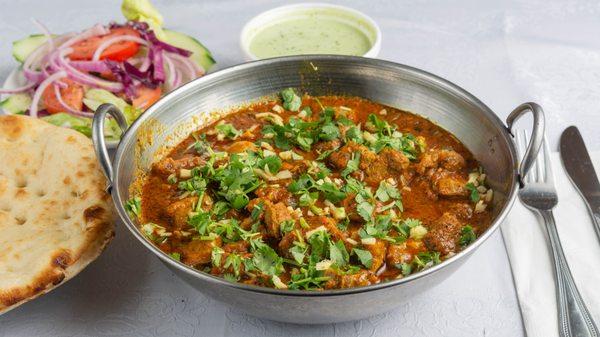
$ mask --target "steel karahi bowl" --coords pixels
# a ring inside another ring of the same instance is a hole
[[[472,253],[487,240],[505,218],[515,200],[521,177],[529,168],[540,147],[544,128],[543,110],[535,103],[524,103],[511,113],[505,125],[486,105],[461,88],[439,77],[415,68],[382,60],[344,56],[315,55],[275,58],[238,65],[192,81],[167,95],[147,110],[124,134],[117,148],[114,160],[110,162],[102,134],[105,117],[108,113],[125,127],[124,118],[114,106],[104,105],[99,108],[94,119],[93,138],[100,162],[110,182],[111,193],[120,217],[136,239],[160,259],[177,275],[201,292],[248,314],[277,321],[314,324],[355,320],[389,311],[444,280],[463,264]],[[404,278],[364,287],[321,291],[303,291],[281,290],[229,282],[225,280],[194,269],[171,258],[146,239],[135,222],[129,218],[124,206],[130,196],[132,184],[151,167],[153,162],[198,127],[221,116],[231,108],[270,97],[289,86],[312,95],[345,95],[362,97],[379,103],[415,113],[430,119],[449,131],[464,143],[485,168],[488,182],[495,192],[493,204],[494,220],[491,226],[471,245],[459,253],[435,266]],[[534,118],[532,137],[527,153],[522,161],[518,160],[510,128],[515,120],[530,111]]]

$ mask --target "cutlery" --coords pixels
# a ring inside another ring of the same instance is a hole
[[[539,213],[544,220],[550,243],[554,265],[554,274],[557,291],[559,335],[563,337],[585,336],[598,337],[598,330],[577,289],[569,268],[560,242],[552,209],[557,205],[558,199],[551,167],[549,147],[545,139],[534,164],[524,180],[524,185],[519,191],[518,195],[523,204],[532,211]],[[525,153],[528,135],[524,129],[516,134],[517,148],[521,155]]]
[[[596,234],[600,240],[600,185],[592,163],[584,142],[577,127],[571,125],[561,134],[559,149],[562,161],[568,176],[582,197],[590,213]]]

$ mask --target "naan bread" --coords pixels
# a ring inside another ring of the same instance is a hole
[[[98,256],[114,235],[113,226],[113,211],[111,199],[104,191],[107,181],[99,169],[90,139],[76,131],[51,125],[41,120],[22,116],[0,116],[0,314],[51,290],[75,275]]]

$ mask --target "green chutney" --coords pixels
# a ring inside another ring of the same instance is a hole
[[[258,30],[251,39],[249,46],[249,51],[259,59],[289,55],[310,54],[334,54],[362,56],[371,49],[372,43],[369,37],[360,27],[360,22],[354,23],[332,15],[320,15],[318,12],[279,20]]]

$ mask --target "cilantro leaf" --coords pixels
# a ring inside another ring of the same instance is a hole
[[[370,268],[371,267],[373,262],[373,258],[371,252],[367,250],[357,249],[359,248],[355,248],[351,251],[357,256],[359,260],[366,268]]]
[[[296,94],[293,88],[288,88],[283,90],[282,90],[280,94],[282,98],[283,103],[283,107],[287,110],[292,111],[297,111],[299,110],[302,103],[302,101],[300,97]]]
[[[127,201],[125,207],[128,212],[133,216],[139,217],[141,213],[141,198],[138,196],[132,198]]]
[[[338,240],[335,244],[330,241],[329,244],[329,257],[338,267],[342,267],[346,265],[349,261],[349,255],[342,241]]]
[[[476,235],[474,231],[472,226],[468,225],[462,227],[461,232],[461,234],[459,239],[459,243],[461,247],[465,247],[467,246],[476,240]]]
[[[479,191],[478,191],[476,186],[472,183],[467,183],[465,187],[470,191],[470,197],[472,201],[472,202],[476,203],[480,200],[480,196]]]
[[[341,173],[342,176],[345,177],[349,175],[351,173],[355,171],[359,168],[360,158],[360,152],[354,152],[352,155],[351,159],[347,162],[347,166],[346,167]]]
[[[225,124],[220,124],[215,126],[215,128],[219,134],[230,139],[235,139],[240,136],[242,132],[236,129],[233,125],[228,123],[223,123]]]
[[[283,259],[277,254],[275,250],[269,246],[263,243],[262,243],[254,250],[254,254],[252,260],[255,266],[263,273],[267,275],[279,275],[283,270]]]
[[[264,169],[273,174],[278,173],[282,165],[282,162],[278,155],[271,155],[262,159],[258,162],[258,166],[263,169]]]
[[[389,183],[386,181],[381,181],[379,186],[375,194],[375,198],[376,197],[382,202],[386,202],[390,200],[391,199],[396,199],[400,198],[400,193],[397,188],[393,186]]]

